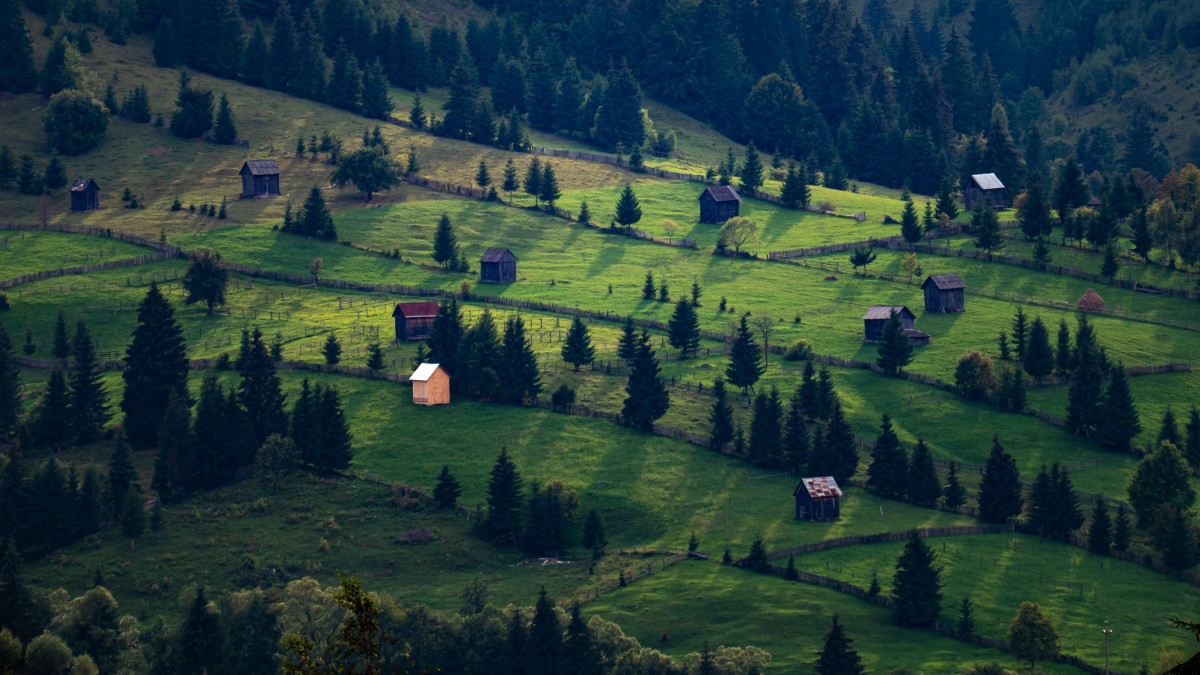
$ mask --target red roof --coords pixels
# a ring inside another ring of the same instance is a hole
[[[397,303],[392,316],[402,316],[407,319],[418,318],[431,318],[436,317],[439,307],[438,302],[428,302]]]

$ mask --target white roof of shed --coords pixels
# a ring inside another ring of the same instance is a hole
[[[435,363],[422,363],[410,377],[409,381],[428,381],[432,376],[435,371],[439,368],[439,364]]]
[[[981,190],[1005,189],[1004,185],[994,173],[988,173],[986,174],[976,174],[971,176],[972,179]]]

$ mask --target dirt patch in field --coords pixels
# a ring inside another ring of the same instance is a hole
[[[167,148],[162,146],[156,146],[148,149],[148,154],[152,156],[156,156],[168,153],[171,151]]]

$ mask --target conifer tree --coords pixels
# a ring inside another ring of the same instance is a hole
[[[971,229],[975,237],[974,243],[976,247],[984,250],[989,253],[1002,249],[1004,245],[998,218],[990,202],[985,200],[975,210],[972,215]]]
[[[1004,449],[997,435],[994,439],[992,448],[982,474],[978,498],[979,510],[979,517],[985,521],[1000,523],[1011,517],[1019,515],[1022,509],[1021,487],[1015,461]]]
[[[777,389],[773,388],[770,396],[765,392],[759,392],[755,399],[750,430],[749,447],[750,461],[763,466],[776,466],[781,452],[782,439],[781,434],[782,412]]]
[[[135,329],[125,357],[124,390],[120,406],[125,416],[123,428],[131,444],[138,448],[150,447],[156,442],[159,423],[169,402],[171,391],[186,392],[189,369],[182,330],[176,320],[173,309],[153,281],[138,310],[138,325]]]
[[[389,115],[394,108],[394,104],[390,98],[386,73],[382,64],[379,60],[375,59],[368,64],[363,73],[362,80],[361,112],[364,116],[374,119],[387,120]]]
[[[935,211],[940,214],[945,214],[949,220],[953,220],[957,217],[958,213],[957,205],[954,200],[951,193],[952,186],[948,178],[942,178],[941,185],[937,197]]]
[[[0,442],[6,441],[16,429],[17,423],[17,417],[21,407],[19,370],[12,360],[12,348],[10,339],[3,325],[0,325]],[[0,528],[1,536],[4,528]]]
[[[463,334],[463,326],[461,313],[458,308],[457,299],[451,298],[441,303],[436,317],[431,328],[430,337],[427,342],[429,349],[428,360],[437,363],[454,379],[457,372],[457,357]]]
[[[185,71],[180,71],[175,113],[171,116],[170,129],[173,134],[181,138],[197,138],[208,132],[213,127],[213,93],[209,90],[192,87],[190,75]]]
[[[62,161],[58,156],[54,156],[49,160],[44,171],[43,185],[49,191],[60,189],[66,186],[68,180],[65,167]]]
[[[853,640],[846,635],[844,627],[839,623],[839,617],[835,614],[832,618],[831,627],[824,639],[824,645],[818,656],[815,666],[815,674],[820,675],[859,675],[866,672],[860,658],[853,647]]]
[[[303,378],[301,386],[301,390],[295,401],[290,419],[290,436],[303,463],[312,465],[320,454],[321,434],[319,412],[319,394],[311,387],[308,378]],[[197,425],[199,425],[199,414],[197,414]],[[204,396],[202,387],[202,401]]]
[[[641,89],[627,63],[619,69],[611,69],[607,76],[607,84],[604,88],[599,107],[595,115],[595,123],[591,133],[594,142],[606,148],[613,149],[620,144],[627,148],[643,145],[645,138],[645,129],[641,111],[644,106]]]
[[[1160,429],[1156,441],[1160,444],[1165,442],[1170,443],[1178,448],[1182,446],[1182,441],[1175,415],[1172,408],[1168,405],[1163,415],[1160,425]]]
[[[920,537],[919,531],[913,531],[896,563],[892,587],[897,621],[903,625],[916,626],[930,626],[937,620],[942,598],[940,574],[941,568],[934,565],[936,557],[933,551]]]
[[[626,389],[627,396],[623,404],[622,415],[628,424],[645,431],[650,431],[654,422],[665,414],[669,406],[669,393],[666,388],[665,380],[661,374],[661,368],[649,343],[648,335],[644,332],[639,339],[638,352],[631,364]]]
[[[765,370],[763,365],[761,352],[747,323],[747,318],[743,316],[740,321],[734,341],[730,349],[730,361],[724,374],[731,385],[741,388],[744,393],[757,382],[759,378]]]
[[[758,152],[754,145],[753,140],[746,145],[746,156],[741,168],[739,175],[742,189],[748,194],[752,194],[762,186],[763,182],[763,166]]]
[[[968,596],[964,596],[959,606],[959,616],[956,628],[958,632],[961,636],[970,636],[975,634],[975,623],[973,613],[973,604]]]
[[[1048,332],[1040,317],[1035,317],[1031,325],[1027,343],[1023,349],[1022,364],[1025,372],[1039,381],[1051,373],[1054,365],[1054,352],[1050,344]]]
[[[720,164],[718,172],[719,173],[718,180],[720,185],[725,186],[731,185],[734,176],[737,172],[737,164],[732,147],[728,147],[726,159]]]
[[[541,194],[541,189],[540,185],[543,174],[540,161],[536,156],[531,159],[523,184],[523,190],[528,195],[534,197],[536,207]]]
[[[1074,368],[1075,364],[1074,354],[1072,349],[1070,332],[1065,319],[1061,319],[1059,329],[1057,335],[1057,345],[1054,351],[1055,357],[1055,369],[1059,375],[1067,376]]]
[[[459,347],[457,362],[459,372],[456,380],[452,380],[452,386],[458,386],[461,392],[478,398],[489,399],[495,395],[500,382],[500,374],[505,365],[503,359],[502,344],[490,311],[485,309],[479,320],[464,335]]]
[[[633,322],[632,316],[627,316],[622,328],[622,333],[618,345],[618,358],[627,361],[631,361],[637,356],[638,345],[637,334]],[[653,281],[648,272],[649,285],[653,293]]]
[[[491,184],[491,178],[489,173],[487,164],[485,160],[481,160],[479,163],[475,178],[475,185],[484,190]]]
[[[570,134],[585,130],[580,126],[580,112],[584,102],[584,94],[582,78],[573,58],[568,58],[561,71],[561,75],[554,102],[554,124],[555,128]]]
[[[444,464],[438,478],[433,494],[434,499],[440,508],[447,509],[455,506],[462,491],[461,485],[457,478],[450,473],[448,465]]]
[[[1181,572],[1194,566],[1197,561],[1197,544],[1191,521],[1190,515],[1185,510],[1177,508],[1168,508],[1165,517],[1166,523],[1160,528],[1164,530],[1159,536],[1159,546],[1162,552],[1163,561],[1170,569]]]
[[[1118,363],[1111,369],[1109,383],[1105,391],[1102,403],[1103,414],[1100,423],[1099,437],[1104,445],[1123,452],[1130,450],[1132,439],[1138,436],[1142,429],[1137,409],[1122,365]]]
[[[1088,549],[1094,553],[1107,555],[1112,545],[1112,525],[1108,510],[1106,501],[1103,496],[1097,496],[1088,533]]]
[[[872,461],[868,469],[868,487],[886,497],[895,498],[904,497],[909,471],[907,453],[895,433],[889,416],[884,414],[881,421],[881,432],[872,451]]]
[[[1150,254],[1154,246],[1154,237],[1147,216],[1147,211],[1144,206],[1135,212],[1130,222],[1130,227],[1133,232],[1132,242],[1133,246],[1133,252],[1142,257],[1143,261],[1148,263],[1150,259]]]
[[[724,378],[718,377],[714,380],[712,389],[714,400],[709,416],[711,428],[709,436],[709,448],[720,451],[733,439],[733,426],[732,407],[729,403]]]
[[[106,491],[108,513],[114,517],[119,517],[125,504],[126,499],[137,476],[136,471],[131,461],[129,444],[119,437],[108,463],[108,469]]]
[[[315,237],[329,241],[336,240],[337,236],[333,220],[327,207],[320,188],[314,184],[311,188],[309,194],[304,203],[296,223],[298,233],[306,236]]]
[[[252,30],[252,35],[246,47],[245,56],[242,61],[243,80],[248,84],[255,87],[266,87],[269,79],[269,49],[264,28],[261,21],[256,21]]]
[[[258,449],[270,434],[287,435],[287,417],[283,407],[285,401],[275,363],[271,358],[263,341],[261,331],[256,328],[251,335],[250,351],[241,372],[242,376],[238,388],[238,400],[245,411],[249,427],[252,448]]]
[[[645,279],[642,290],[642,300],[653,300],[655,296],[655,286],[653,272],[648,270]]]
[[[564,362],[572,364],[575,372],[579,371],[580,366],[591,364],[595,358],[595,350],[592,344],[587,327],[577,315],[568,330],[561,352]]]
[[[440,219],[435,233],[433,251],[433,257],[435,261],[442,265],[443,269],[448,269],[459,259],[460,252],[448,213],[443,213]]]
[[[73,440],[70,405],[70,396],[64,374],[58,370],[54,370],[51,374],[47,387],[34,412],[32,423],[34,437],[38,445],[49,448],[57,452],[69,447]]]
[[[934,507],[942,494],[942,487],[934,466],[932,454],[923,439],[919,439],[913,452],[907,478],[906,495],[909,501],[919,506]]]
[[[232,109],[226,96],[223,92],[219,100],[218,109],[214,131],[214,139],[216,143],[226,145],[234,145],[237,141],[237,129]]]
[[[340,471],[349,467],[353,456],[352,445],[352,436],[341,405],[340,396],[336,388],[329,386],[319,386],[314,389],[313,401],[318,416],[317,423],[320,433],[320,446],[312,464],[317,468],[329,471]]]
[[[0,4],[0,43],[6,46],[5,57],[0,65],[0,90],[15,93],[23,93],[33,89],[37,80],[37,73],[33,62],[32,47],[18,0],[3,0]]]
[[[543,131],[554,131],[554,111],[555,89],[554,75],[543,49],[538,48],[530,60],[528,82],[529,86],[526,106],[530,125],[534,128]]]
[[[367,368],[373,371],[379,371],[385,368],[385,364],[383,352],[381,346],[378,342],[373,342],[368,345],[368,355],[366,364]],[[272,355],[273,360],[278,361],[273,354]],[[274,349],[274,344],[271,348]]]
[[[530,339],[526,336],[523,318],[510,316],[506,321],[504,329],[502,352],[500,360],[500,374],[505,386],[496,388],[500,399],[506,402],[519,405],[536,400],[543,388],[535,354]]]
[[[428,122],[426,112],[421,101],[421,97],[418,93],[414,97],[409,117],[409,122],[414,129],[423,130]]]
[[[958,472],[957,463],[952,461],[949,466],[947,479],[947,483],[943,490],[943,503],[946,507],[956,511],[966,503],[966,491],[958,480],[957,473]]]
[[[668,323],[668,337],[670,345],[680,351],[680,359],[686,360],[697,352],[700,341],[700,331],[698,319],[695,309],[692,303],[682,297],[678,302],[672,317]]]
[[[781,202],[789,208],[800,209],[806,208],[811,198],[809,188],[802,173],[797,170],[794,163],[789,163],[785,179],[781,191]]]
[[[920,241],[924,233],[922,228],[919,222],[915,208],[911,200],[906,202],[902,215],[901,222],[901,233],[905,241],[911,244],[914,244]]]
[[[544,167],[542,176],[538,185],[539,191],[538,196],[542,202],[546,203],[552,210],[556,201],[562,196],[552,165],[547,162]]]
[[[1012,338],[1013,350],[1017,360],[1023,362],[1025,357],[1026,349],[1029,342],[1029,326],[1028,317],[1019,306],[1013,319],[1012,330]]]
[[[564,641],[562,647],[561,659],[563,672],[569,672],[581,675],[599,675],[602,671],[602,666],[599,654],[596,648],[588,625],[582,618],[579,605],[577,601],[572,607]]]
[[[839,484],[848,485],[850,480],[857,472],[858,460],[857,443],[853,431],[845,417],[841,404],[835,400],[823,440],[825,456],[832,461],[831,470],[815,475],[832,475]]]
[[[552,602],[548,599],[545,589],[541,588],[530,626],[527,662],[529,675],[550,675],[561,672],[562,627]]]
[[[798,386],[792,397],[785,426],[783,442],[783,465],[790,473],[799,474],[807,465],[810,453],[810,437],[804,415],[802,390]]]
[[[323,344],[322,350],[322,354],[327,365],[337,365],[340,361],[342,349],[341,343],[338,339],[335,333],[330,333],[327,337]]]
[[[508,456],[506,449],[502,449],[492,469],[488,489],[488,506],[487,513],[482,525],[484,532],[495,541],[510,542],[519,531],[521,522],[522,490],[522,480],[515,466]]]
[[[7,145],[0,144],[0,189],[6,190],[11,188],[13,183],[17,178],[17,171],[13,160],[11,151]]]
[[[73,43],[61,33],[55,38],[48,53],[41,73],[40,86],[43,94],[48,97],[67,89],[75,89],[81,86],[85,80],[86,72],[82,64],[79,52]]]
[[[1114,551],[1123,552],[1127,550],[1132,540],[1132,527],[1127,507],[1122,502],[1118,507],[1118,509],[1113,531],[1113,542],[1112,546]]]
[[[820,392],[818,382],[814,375],[814,369],[811,361],[806,361],[801,383],[800,389],[803,408],[806,418],[811,421],[817,419],[820,413]]]
[[[343,42],[339,42],[334,57],[333,64],[326,96],[329,104],[335,107],[357,113],[362,110],[362,75],[357,60]]]
[[[515,166],[511,158],[506,161],[503,177],[502,190],[508,194],[510,204],[512,200],[512,196],[520,187]]]
[[[638,200],[632,189],[631,184],[626,184],[617,203],[614,220],[623,227],[628,228],[639,222],[642,216],[642,211]]]
[[[586,517],[582,533],[581,545],[592,552],[593,560],[597,560],[602,557],[607,544],[607,540],[603,521],[595,509],[591,509]]]
[[[189,489],[193,468],[191,417],[188,401],[176,391],[170,393],[171,397],[158,431],[158,449],[155,461],[152,486],[161,501],[170,504]]]
[[[1186,426],[1186,438],[1183,450],[1185,458],[1190,466],[1194,468],[1200,465],[1200,412],[1194,404],[1191,409],[1188,422]]]
[[[1068,392],[1067,419],[1068,428],[1077,435],[1092,436],[1101,424],[1103,398],[1103,356],[1095,340],[1094,332],[1085,315],[1081,314],[1075,340],[1076,346],[1073,354],[1074,368]]]
[[[900,320],[897,312],[893,311],[884,325],[878,351],[876,362],[887,374],[898,375],[913,359],[914,351],[912,344],[903,331],[903,325]]]
[[[177,642],[178,657],[181,663],[191,664],[199,672],[216,672],[216,667],[221,657],[224,632],[221,623],[221,617],[210,605],[202,586],[197,588],[195,595],[191,601],[177,631]]]
[[[85,324],[78,321],[74,342],[74,361],[70,380],[71,420],[68,424],[74,432],[76,443],[87,444],[97,440],[104,425],[110,418],[107,393],[103,385],[96,358],[95,346]]]
[[[188,293],[184,304],[191,304],[199,301],[204,303],[208,314],[212,314],[215,306],[224,304],[226,291],[230,278],[229,271],[223,266],[220,254],[211,251],[203,250],[189,256],[189,264],[181,283]]]
[[[21,156],[17,179],[18,185],[18,191],[22,194],[36,196],[42,194],[43,190],[42,176],[35,169],[32,156],[27,154]]]

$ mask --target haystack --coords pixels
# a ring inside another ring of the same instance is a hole
[[[1080,299],[1077,304],[1077,309],[1081,311],[1090,312],[1099,312],[1104,311],[1106,307],[1104,302],[1100,295],[1093,289],[1089,288],[1085,294]]]

